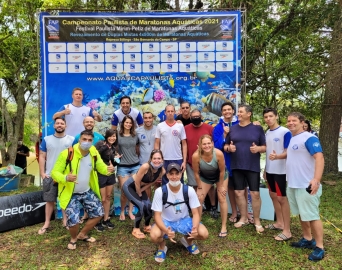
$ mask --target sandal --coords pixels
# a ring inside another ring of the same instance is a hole
[[[67,246],[67,249],[71,250],[75,250],[76,248],[76,242],[72,242],[70,241]]]
[[[255,226],[257,233],[261,233],[264,232],[264,229],[262,225],[256,225],[255,223],[254,227]]]
[[[227,235],[227,231],[225,232],[220,232],[218,236],[218,237],[223,238],[225,238]]]
[[[249,225],[249,221],[247,219],[247,222],[244,222],[240,221],[234,224],[234,227],[237,228],[241,228],[246,226]]]
[[[92,237],[88,236],[84,236],[86,237],[81,239],[82,238],[78,238],[78,240],[79,240],[91,243],[96,242],[96,239]]]
[[[44,227],[40,229],[39,228],[38,234],[41,235],[45,234],[49,228],[49,227],[44,228]]]
[[[280,242],[287,241],[293,238],[291,237],[293,236],[289,237],[288,237],[282,233],[278,234],[275,238],[277,237],[282,239],[278,240],[280,239],[275,239],[275,240]]]
[[[166,257],[167,249],[166,245],[164,248],[164,250],[158,250],[155,255],[155,261],[159,263],[165,262],[164,261]]]
[[[150,233],[151,231],[151,225],[147,226],[144,226],[144,227],[143,231],[147,233]]]
[[[273,225],[275,224],[269,224],[265,226],[266,229],[273,230],[282,230],[280,231],[284,230],[282,228],[278,228]]]
[[[233,217],[231,216],[229,219],[230,222],[235,223],[237,222],[238,218],[237,216]]]
[[[180,240],[180,241],[187,249],[191,254],[195,255],[199,253],[200,253],[200,252],[196,244],[189,245],[185,238],[186,237],[182,237]]]
[[[136,230],[133,230],[132,233],[133,236],[138,239],[142,239],[146,238],[146,235],[139,230],[140,231]]]

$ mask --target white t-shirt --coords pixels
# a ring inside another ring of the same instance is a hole
[[[174,222],[179,220],[183,218],[189,217],[189,213],[187,205],[184,203],[173,206],[168,204],[163,205],[162,198],[162,187],[158,187],[155,192],[152,204],[152,211],[162,212],[162,218],[169,221]],[[173,203],[180,202],[184,202],[183,191],[183,186],[182,183],[180,189],[177,193],[173,193],[169,188],[169,186],[167,183],[168,195],[167,201]],[[197,195],[194,189],[189,186],[188,188],[189,202],[190,208],[193,209],[199,207],[200,205]]]
[[[82,193],[88,191],[90,188],[89,183],[90,179],[90,175],[92,168],[92,164],[91,155],[89,154],[84,157],[80,159],[79,163],[77,179],[78,180],[75,181],[79,183],[75,184],[75,188],[73,193]]]
[[[290,131],[284,127],[280,126],[273,130],[268,130],[266,133],[266,172],[270,174],[286,174],[286,159],[269,160],[269,156],[274,150],[278,155],[284,152],[284,150],[288,148],[292,135]]]
[[[182,124],[176,122],[170,127],[165,121],[159,124],[158,123],[155,137],[160,139],[160,149],[163,154],[164,160],[182,160],[183,158],[181,147],[181,141],[186,139],[186,135],[184,127]]]
[[[286,173],[287,175],[288,187],[293,188],[308,188],[309,182],[313,179],[315,170],[315,160],[313,156],[314,154],[322,152],[321,144],[318,138],[314,135],[305,131],[292,137],[289,146],[287,150]]]
[[[52,169],[60,153],[65,149],[71,146],[74,140],[74,137],[67,135],[63,137],[55,137],[54,135],[50,135],[43,138],[42,142],[40,145],[40,150],[46,153],[45,174],[50,175]]]

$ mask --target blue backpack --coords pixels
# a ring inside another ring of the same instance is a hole
[[[183,184],[183,188],[182,188],[184,200],[183,202],[179,202],[175,203],[169,202],[167,201],[168,195],[168,189],[166,185],[162,185],[162,199],[163,205],[168,204],[165,208],[167,208],[171,206],[173,206],[184,203],[186,204],[188,208],[189,214],[191,214],[191,210],[189,202],[188,187],[188,185]]]

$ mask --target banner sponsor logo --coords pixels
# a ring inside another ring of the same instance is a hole
[[[54,20],[48,19],[48,22],[46,26],[46,29],[48,33],[48,39],[59,39],[59,31],[60,25],[59,27],[59,22],[58,20]]]

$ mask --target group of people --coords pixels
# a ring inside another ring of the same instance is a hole
[[[222,116],[215,127],[202,122],[201,110],[191,108],[189,102],[182,102],[178,117],[174,105],[167,105],[165,109],[166,120],[154,126],[154,115],[150,112],[141,113],[131,106],[131,99],[127,95],[120,99],[121,108],[114,112],[112,126],[104,135],[94,132],[95,120],[102,121],[101,115],[82,104],[83,90],[75,87],[72,94],[73,102],[65,105],[53,116],[55,133],[44,138],[40,147],[40,172],[43,179],[44,199],[46,203],[46,221],[38,233],[43,234],[49,229],[51,216],[57,195],[63,212],[63,225],[68,228],[71,236],[67,249],[75,250],[77,241],[96,242],[95,238],[87,234],[93,228],[101,231],[114,228],[114,224],[110,222],[110,209],[113,186],[117,177],[122,191],[120,200],[121,206],[120,220],[125,220],[125,209],[128,199],[131,203],[127,215],[134,221],[133,236],[142,240],[148,232],[152,241],[159,246],[154,260],[161,262],[165,260],[167,249],[165,239],[174,242],[175,232],[185,235],[180,241],[191,254],[198,254],[199,250],[193,240],[205,240],[208,236],[208,229],[200,223],[205,197],[209,194],[212,217],[217,217],[215,191],[220,205],[221,227],[218,237],[227,237],[228,205],[227,194],[233,213],[229,219],[239,229],[253,222],[257,233],[262,233],[265,229],[282,231],[274,239],[278,241],[286,241],[292,238],[290,227],[290,210],[300,216],[304,237],[291,245],[295,247],[315,249],[308,258],[316,261],[324,257],[322,224],[319,217],[319,199],[322,193],[320,181],[323,172],[324,160],[319,140],[315,135],[304,131],[304,116],[299,113],[291,113],[288,117],[287,128],[279,126],[277,111],[271,107],[264,110],[264,119],[269,128],[266,135],[258,122],[251,123],[252,107],[241,103],[235,116],[235,106],[230,101],[221,105]],[[260,176],[260,154],[267,152],[265,173],[277,218],[276,222],[263,227],[260,220],[261,197],[259,192]],[[247,209],[247,186],[252,198],[253,217],[249,215]],[[80,218],[79,202],[83,205],[86,218]],[[151,188],[161,181],[161,186],[154,191],[153,201]],[[84,227],[79,231],[79,225],[86,219]],[[138,210],[135,216],[132,211],[134,204]],[[154,214],[155,225],[149,224]],[[141,231],[140,223],[144,217],[144,225]],[[186,172],[187,184],[183,183]]]

